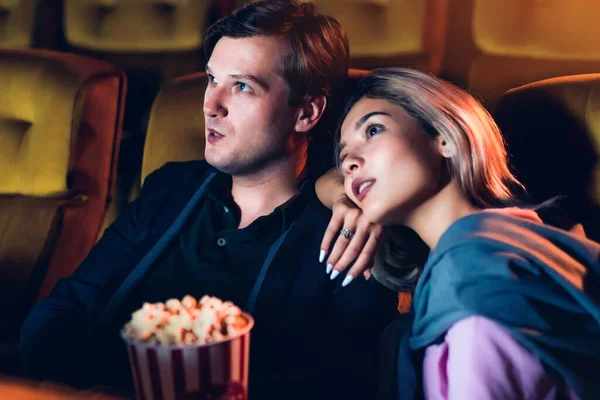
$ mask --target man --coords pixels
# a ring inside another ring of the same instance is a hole
[[[212,26],[206,36],[208,86],[203,103],[206,123],[206,162],[169,163],[148,177],[139,197],[110,228],[71,278],[59,281],[50,296],[35,307],[23,326],[21,344],[24,368],[32,377],[57,379],[81,386],[105,384],[124,388],[130,386],[127,358],[118,331],[141,303],[208,294],[232,301],[253,315],[256,323],[251,336],[250,399],[291,398],[332,399],[373,398],[375,389],[379,333],[395,315],[397,295],[374,281],[359,280],[342,289],[340,279],[331,281],[318,261],[320,242],[330,217],[317,205],[313,183],[304,178],[309,137],[338,93],[347,72],[348,42],[338,22],[332,18],[316,15],[309,4],[278,0],[250,4]]]

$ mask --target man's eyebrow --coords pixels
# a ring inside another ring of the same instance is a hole
[[[390,117],[391,117],[390,114],[382,111],[374,111],[366,114],[357,121],[355,125],[355,130],[359,130],[364,123],[370,118],[373,116],[378,115],[384,115]]]
[[[266,81],[260,78],[253,75],[245,74],[231,74],[233,75],[229,75],[229,77],[237,80],[245,80],[254,82],[257,85],[264,90],[268,90],[269,86]],[[205,70],[207,74],[213,74],[211,68],[210,68],[207,63],[205,66]]]
[[[254,82],[256,84],[266,91],[269,87],[269,86],[266,81],[258,77],[252,75],[242,74],[235,74],[229,76],[231,77],[238,80],[246,80]]]

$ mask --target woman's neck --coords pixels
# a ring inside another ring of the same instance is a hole
[[[429,247],[432,251],[436,246],[443,233],[457,220],[465,216],[481,210],[472,204],[466,197],[455,180],[451,180],[441,191],[424,203],[409,216],[406,221],[406,225],[413,229]]]

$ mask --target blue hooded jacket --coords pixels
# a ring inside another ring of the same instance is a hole
[[[414,295],[414,318],[409,343],[413,353],[439,342],[451,325],[465,318],[476,315],[488,318],[508,329],[520,344],[538,356],[550,373],[563,377],[582,399],[600,399],[600,245],[581,236],[545,225],[538,220],[513,215],[519,213],[525,216],[526,210],[508,209],[503,211],[486,211],[473,214],[459,219],[442,235],[435,250],[431,253]]]

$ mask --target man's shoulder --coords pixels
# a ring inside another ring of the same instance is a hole
[[[164,165],[147,176],[142,186],[140,194],[136,200],[136,208],[138,213],[153,221],[155,219],[151,217],[159,213],[164,216],[169,215],[172,219],[181,211],[201,186],[212,173],[217,172],[214,168],[204,161],[189,161],[185,162],[170,162]]]

